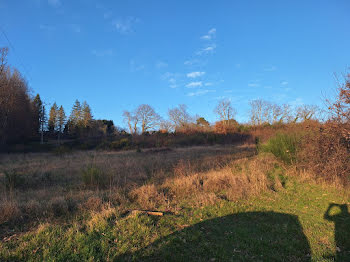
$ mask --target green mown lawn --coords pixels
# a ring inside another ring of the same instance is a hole
[[[36,261],[148,261],[335,261],[350,261],[350,216],[346,208],[350,201],[341,190],[331,188],[325,189],[318,185],[297,182],[289,178],[286,188],[277,192],[271,192],[237,202],[221,201],[214,205],[201,208],[192,208],[184,203],[182,210],[175,214],[167,214],[162,217],[153,217],[146,215],[123,217],[113,209],[107,210],[93,215],[89,218],[77,218],[67,225],[41,225],[36,231],[0,244],[0,261],[19,261],[23,260]],[[343,206],[331,206],[329,213],[327,210],[332,202]]]

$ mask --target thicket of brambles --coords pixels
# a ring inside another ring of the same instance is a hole
[[[22,151],[52,150],[58,153],[64,153],[74,149],[90,149],[113,150],[198,145],[229,144],[241,142],[255,143],[259,145],[259,150],[271,152],[289,164],[295,164],[299,167],[312,169],[317,175],[331,179],[341,178],[344,183],[349,182],[350,166],[349,158],[350,144],[350,75],[344,78],[344,83],[338,87],[338,94],[334,102],[328,101],[329,109],[323,112],[316,106],[304,105],[294,108],[287,104],[280,105],[259,99],[250,102],[250,122],[246,124],[240,124],[234,118],[236,112],[228,100],[220,100],[214,110],[219,120],[212,125],[203,117],[190,115],[185,104],[168,110],[167,119],[163,119],[150,105],[142,104],[132,111],[124,111],[123,115],[126,129],[117,128],[111,120],[98,120],[93,118],[92,111],[86,100],[82,103],[76,100],[68,117],[64,109],[55,103],[49,107],[41,99],[40,95],[33,96],[30,92],[26,81],[19,71],[7,64],[8,48],[0,48],[0,149],[5,152]]]

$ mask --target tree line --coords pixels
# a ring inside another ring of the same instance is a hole
[[[25,79],[17,69],[11,67],[7,62],[8,48],[0,48],[0,145],[29,141],[36,141],[40,139],[42,144],[46,138],[55,139],[60,143],[62,138],[77,138],[107,136],[124,130],[116,128],[112,120],[94,120],[91,108],[86,101],[81,102],[76,100],[68,117],[62,105],[53,104],[47,113],[47,106],[42,100],[39,94],[32,97]],[[203,117],[190,114],[186,105],[181,104],[168,110],[167,119],[163,119],[151,105],[143,104],[131,111],[124,111],[123,116],[126,127],[125,132],[132,134],[144,133],[156,130],[163,132],[179,132],[191,129],[193,130],[225,132],[234,130],[239,124],[235,119],[236,111],[233,107],[231,101],[223,99],[218,102],[214,110],[218,120],[213,126]],[[304,105],[294,108],[287,104],[280,105],[259,99],[250,102],[250,125],[259,125],[296,122],[313,119],[318,116],[319,110],[316,106]]]
[[[232,105],[231,101],[227,99],[223,99],[218,101],[214,111],[218,119],[213,126],[204,118],[197,115],[191,116],[187,109],[187,105],[181,104],[176,107],[169,109],[167,113],[168,119],[164,120],[150,105],[142,104],[132,111],[123,111],[124,121],[128,128],[129,134],[143,133],[152,130],[162,130],[166,132],[180,131],[186,129],[198,127],[212,127],[218,129],[233,128],[239,124],[235,119],[237,111]],[[311,105],[301,105],[295,108],[287,104],[280,105],[261,99],[250,101],[250,107],[249,116],[250,120],[248,124],[253,126],[262,125],[284,124],[301,122],[313,119],[320,119],[321,111],[317,106]]]
[[[77,99],[72,108],[71,114],[68,118],[62,105],[58,106],[55,102],[50,108],[47,113],[47,106],[42,100],[38,93],[34,98],[32,96],[27,82],[18,70],[10,66],[7,60],[8,48],[0,48],[0,146],[4,146],[8,144],[19,143],[26,141],[35,141],[40,140],[43,144],[44,138],[56,138],[59,143],[62,137],[74,138],[86,136],[97,136],[103,134],[112,133],[114,128],[113,121],[107,120],[94,120],[91,112],[91,108],[85,100],[82,104]]]

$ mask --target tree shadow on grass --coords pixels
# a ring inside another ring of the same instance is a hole
[[[137,252],[126,254],[118,258],[118,260],[125,261],[311,261],[311,254],[310,247],[297,216],[280,213],[270,212],[249,212],[234,214],[205,221],[186,228],[156,241],[149,246]]]

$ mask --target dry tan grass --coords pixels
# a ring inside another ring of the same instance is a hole
[[[0,202],[0,225],[10,220],[12,220],[20,217],[21,216],[21,212],[16,201],[5,201],[7,200]]]
[[[133,189],[129,194],[132,200],[133,200],[140,206],[144,208],[142,209],[153,209],[157,207],[162,206],[166,203],[166,198],[163,192],[159,191],[155,185],[153,184],[148,184],[150,185],[146,185]]]
[[[181,175],[167,179],[160,185],[150,184],[138,187],[131,191],[132,196],[140,207],[152,209],[158,208],[163,209],[174,209],[180,203],[185,200],[190,200],[196,206],[211,204],[220,199],[225,199],[233,201],[249,196],[257,194],[261,192],[272,188],[277,191],[283,187],[278,178],[273,181],[268,178],[267,174],[275,169],[275,165],[279,163],[270,154],[249,159],[244,159],[233,161],[221,169],[187,175]]]
[[[61,156],[50,154],[24,154],[0,155],[0,210],[1,214],[0,231],[3,223],[9,224],[16,224],[19,219],[23,223],[33,221],[64,217],[70,214],[102,210],[107,204],[122,208],[129,205],[133,201],[138,205],[144,208],[155,208],[161,206],[168,206],[171,199],[170,194],[175,194],[164,187],[159,187],[170,177],[183,177],[211,170],[217,170],[236,159],[254,155],[255,149],[249,145],[243,146],[222,146],[181,148],[157,152],[150,150],[140,153],[134,151],[122,152],[101,152],[93,151],[77,152]],[[82,173],[90,165],[100,170],[102,174],[112,178],[105,187],[89,187],[84,184]],[[15,175],[15,179],[9,188],[5,172]],[[193,190],[193,186],[189,185],[189,190]]]
[[[229,164],[225,167],[219,170],[215,170],[204,173],[167,180],[164,186],[169,187],[173,194],[179,197],[184,197],[197,192],[215,193],[222,196],[226,196],[227,199],[232,200],[241,198],[248,194],[250,195],[258,193],[268,188],[269,181],[267,179],[266,175],[268,171],[274,168],[274,164],[276,161],[270,157],[258,157],[252,160],[246,159],[235,161]],[[242,168],[237,170],[238,167]]]
[[[295,166],[291,166],[293,167],[289,167],[286,171],[286,175],[297,179],[301,182],[304,182],[310,184],[315,184],[319,185],[325,189],[325,191],[330,190],[328,189],[332,188],[339,191],[344,193],[344,199],[346,199],[350,197],[350,188],[348,184],[344,186],[344,182],[342,178],[333,176],[331,179],[327,177],[327,178],[320,176],[316,174],[310,170],[305,169],[301,169]]]

